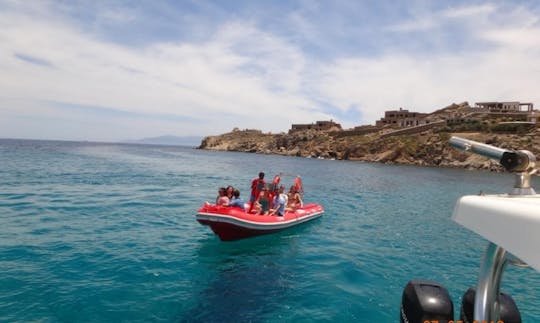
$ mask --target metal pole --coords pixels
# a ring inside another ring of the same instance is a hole
[[[500,310],[497,298],[500,292],[500,285],[505,266],[507,262],[506,256],[507,252],[502,248],[493,243],[490,243],[485,253],[483,262],[480,268],[480,274],[476,292],[474,308],[474,320],[482,322],[498,321],[500,317]]]

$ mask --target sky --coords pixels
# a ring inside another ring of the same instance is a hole
[[[322,1],[310,0],[212,1],[150,0],[144,1],[86,0],[24,1],[0,0],[0,138],[54,139],[61,140],[118,141],[165,135],[184,136],[218,135],[234,129],[257,129],[273,133],[286,132],[293,123],[310,123],[320,120],[334,120],[346,128],[373,123],[384,115],[384,111],[402,108],[418,112],[430,112],[454,103],[488,101],[515,101],[540,103],[540,4],[536,1]]]

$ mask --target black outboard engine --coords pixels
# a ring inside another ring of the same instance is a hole
[[[428,321],[436,320],[440,323],[446,323],[453,320],[453,303],[446,288],[439,284],[431,281],[412,280],[408,282],[403,292],[401,306],[400,323],[424,323]]]
[[[522,323],[521,316],[516,304],[513,299],[510,295],[501,292],[497,298],[497,302],[499,303],[500,315],[500,321],[507,323]],[[474,309],[475,293],[475,289],[471,286],[463,296],[462,301],[460,315],[460,319],[465,323],[473,323],[474,321],[473,317]]]

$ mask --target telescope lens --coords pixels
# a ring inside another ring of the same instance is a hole
[[[514,172],[523,172],[527,170],[529,164],[529,160],[527,155],[519,152],[504,152],[500,161],[500,163],[507,171]]]

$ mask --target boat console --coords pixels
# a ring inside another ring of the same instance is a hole
[[[531,177],[536,171],[536,158],[531,152],[524,150],[517,151],[504,149],[453,136],[448,143],[457,149],[474,153],[495,160],[508,171],[515,174],[515,185],[507,194],[465,196],[461,197],[456,204],[452,218],[457,223],[487,239],[489,243],[482,260],[476,289],[471,289],[464,295],[459,319],[464,322],[522,322],[516,305],[510,296],[500,292],[501,278],[506,265],[530,266],[540,272],[540,255],[538,248],[540,241],[540,197],[531,186]],[[401,322],[423,322],[435,320],[440,322],[453,321],[453,314],[449,309],[448,303],[453,304],[445,288],[437,283],[421,281],[410,281],[404,289],[401,308]],[[422,299],[432,300],[431,304],[443,304],[436,308],[423,306]],[[433,292],[434,288],[441,290],[434,296]],[[432,284],[429,289],[418,287]],[[432,290],[427,294],[425,290]]]

